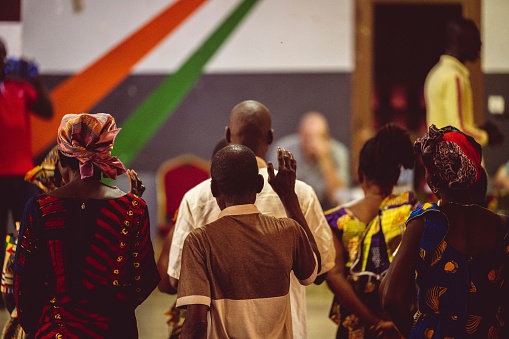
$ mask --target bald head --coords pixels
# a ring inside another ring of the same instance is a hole
[[[299,128],[299,133],[307,133],[329,135],[329,130],[328,123],[325,117],[322,113],[315,111],[311,111],[304,114],[300,121]]]
[[[311,159],[316,159],[320,153],[320,149],[323,149],[325,144],[330,140],[329,129],[328,123],[325,117],[321,112],[311,111],[304,114],[300,120],[299,129],[299,135],[301,143],[301,150],[306,158]]]
[[[231,111],[226,138],[229,143],[243,145],[249,148],[258,156],[264,158],[267,151],[268,147],[273,141],[273,132],[271,128],[271,115],[268,109],[262,103],[252,100],[247,100],[236,105]]]

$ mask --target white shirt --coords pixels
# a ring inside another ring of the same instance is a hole
[[[181,260],[184,241],[188,234],[195,229],[218,219],[220,210],[210,190],[210,178],[197,185],[185,194],[179,208],[169,258],[168,275],[176,279],[180,277]],[[334,266],[335,258],[335,252],[331,230],[326,221],[324,214],[314,190],[308,185],[297,179],[295,189],[303,214],[316,241],[321,258],[321,270],[319,274],[325,273]],[[306,291],[293,274],[291,274],[290,294],[293,334],[294,338],[307,338],[306,327],[307,312],[306,307]],[[257,157],[259,172],[264,178],[265,182],[263,189],[257,196],[255,205],[264,214],[280,218],[287,216],[281,201],[268,182],[268,173],[265,161]]]

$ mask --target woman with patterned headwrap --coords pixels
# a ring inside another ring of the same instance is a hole
[[[496,214],[476,204],[480,190],[478,185],[483,185],[482,151],[480,145],[471,137],[450,126],[438,129],[432,124],[428,132],[415,142],[415,151],[422,158],[426,171],[428,185],[439,200],[438,204],[427,203],[420,209],[413,212],[407,222],[407,229],[397,256],[390,267],[382,297],[383,306],[403,334],[411,338],[507,338],[507,333],[503,334],[501,326],[501,310],[507,309],[509,294],[509,221],[508,217]],[[414,318],[404,307],[415,292],[415,282],[418,287],[418,311]]]
[[[59,154],[58,168],[65,186],[33,198],[27,203],[21,224],[18,247],[15,260],[15,279],[14,286],[17,310],[21,325],[29,337],[46,338],[138,338],[134,309],[157,287],[159,276],[155,263],[151,240],[147,206],[143,200],[136,195],[102,183],[101,176],[113,179],[127,171],[122,162],[111,154],[115,137],[119,131],[112,116],[108,114],[83,114],[64,115],[60,125],[57,139]]]
[[[25,338],[25,334],[20,325],[15,304],[13,287],[14,281],[14,262],[17,245],[17,236],[18,228],[15,233],[6,235],[5,261],[4,260],[0,285],[0,289],[5,306],[10,315],[10,317],[4,327],[0,337],[2,339],[21,339]],[[58,146],[54,146],[48,153],[40,164],[36,166],[25,175],[25,181],[32,183],[38,187],[42,192],[47,193],[63,185],[61,176],[57,166],[59,158]],[[141,197],[145,191],[145,187],[142,182],[136,171],[128,169],[126,173],[129,178],[130,186],[130,192]],[[19,221],[15,225],[19,228]]]

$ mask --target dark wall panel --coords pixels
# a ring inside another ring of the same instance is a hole
[[[316,73],[318,74],[218,74],[204,75],[195,85],[193,89],[169,119],[165,122],[131,165],[138,170],[149,171],[155,170],[166,159],[185,153],[192,153],[208,159],[215,145],[224,135],[224,129],[227,124],[229,113],[236,104],[244,100],[251,99],[257,100],[265,104],[273,115],[273,127],[278,138],[295,131],[301,114],[308,110],[318,110],[324,113],[329,119],[333,136],[349,145],[350,97],[350,74],[335,73],[331,74]],[[164,77],[163,75],[132,75],[124,81],[98,105],[89,111],[94,112],[106,112],[114,115],[120,127],[126,118],[157,86]],[[66,78],[62,76],[45,76],[46,82],[51,89]]]
[[[174,113],[154,136],[134,162],[131,167],[144,171],[154,171],[165,160],[183,153],[192,153],[205,158],[209,157],[217,141],[222,138],[230,110],[235,104],[247,99],[259,100],[267,106],[272,113],[276,139],[296,130],[300,116],[304,112],[312,109],[322,111],[329,119],[333,136],[347,145],[350,145],[350,73],[316,74],[212,74],[203,76]],[[157,87],[165,75],[132,75],[124,81],[90,112],[108,112],[115,116],[119,126],[134,109]],[[509,159],[509,107],[503,117],[486,114],[486,118],[499,124],[506,138],[502,146],[484,148],[486,169],[491,176],[500,165]],[[486,74],[484,80],[486,97],[491,94],[504,96],[508,102],[509,96],[509,74]],[[53,88],[67,77],[46,75],[44,79],[49,88]]]

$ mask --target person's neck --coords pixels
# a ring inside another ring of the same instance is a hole
[[[220,205],[221,210],[228,207],[239,205],[254,204],[256,200],[256,192],[254,195],[250,194],[234,196],[224,196]]]
[[[369,184],[365,185],[361,185],[364,192],[364,197],[370,199],[377,199],[382,200],[389,195],[390,195],[391,192],[386,192],[389,190],[385,189],[384,190],[381,186],[374,184]]]
[[[450,192],[440,191],[439,189],[439,201],[441,206],[450,204],[453,205],[458,205],[467,206],[472,205],[475,203],[468,191]]]
[[[466,60],[465,59],[456,49],[452,48],[448,49],[447,49],[444,54],[455,58],[463,64],[465,64]]]

